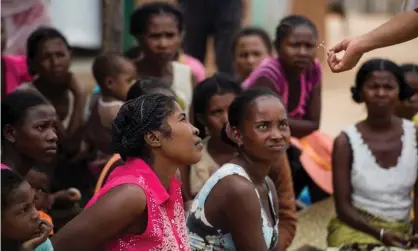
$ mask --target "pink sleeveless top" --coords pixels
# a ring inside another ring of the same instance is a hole
[[[147,203],[148,223],[145,232],[140,235],[126,233],[122,233],[116,238],[108,242],[105,246],[106,251],[149,251],[153,250],[170,251],[186,251],[190,250],[185,222],[185,217],[181,192],[181,183],[174,178],[171,183],[168,192],[163,186],[154,172],[145,162],[137,158],[128,158],[124,165],[117,167],[109,176],[104,186],[94,196],[89,202],[86,208],[90,206],[111,189],[122,184],[133,184],[143,189],[146,196]],[[123,204],[120,209],[123,210]]]
[[[28,72],[27,67],[26,61],[26,57],[24,56],[18,56],[4,55],[6,56],[2,56],[3,61],[5,65],[5,82],[6,80],[5,94],[8,94],[13,91],[20,85],[25,82],[29,82],[33,79],[32,78]]]
[[[274,90],[282,99],[287,109],[288,108],[289,92],[289,84],[286,78],[285,73],[278,58],[271,58],[271,57],[263,60],[260,64],[242,84],[243,88],[249,88],[253,86],[258,78],[265,77],[275,83]],[[306,113],[307,108],[307,104],[311,96],[313,90],[316,86],[321,84],[322,72],[320,63],[318,59],[315,59],[315,62],[309,70],[301,74],[300,79],[301,91],[298,105],[293,111],[289,111],[289,117],[297,119],[302,119]]]
[[[191,68],[192,72],[196,78],[197,81],[199,82],[203,81],[206,77],[206,70],[203,64],[197,59],[193,57],[186,54],[180,54],[179,62],[187,65]]]

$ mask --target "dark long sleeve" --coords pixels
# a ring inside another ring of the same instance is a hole
[[[272,168],[269,176],[272,180],[274,182],[277,193],[279,209],[278,216],[279,214],[279,246],[280,250],[286,250],[291,244],[295,236],[297,223],[296,209],[296,205],[291,174],[290,166],[286,155],[283,155],[278,164]]]

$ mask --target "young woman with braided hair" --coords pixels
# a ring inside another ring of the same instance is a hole
[[[57,233],[52,240],[56,251],[73,250],[122,250],[126,251],[151,250],[166,250],[177,251],[190,250],[185,222],[180,184],[175,177],[178,168],[196,163],[200,160],[202,147],[201,140],[198,136],[199,131],[189,123],[185,113],[174,98],[160,94],[149,94],[129,101],[124,104],[113,123],[112,134],[113,151],[120,154],[125,163],[112,171],[105,184],[87,205],[86,210]]]

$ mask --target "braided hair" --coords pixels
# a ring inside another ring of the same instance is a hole
[[[167,117],[173,113],[175,108],[175,98],[159,94],[148,94],[128,101],[122,106],[117,116],[112,123],[112,145],[114,153],[119,153],[124,161],[125,161],[127,157],[138,157],[149,163],[152,159],[151,153],[145,140],[145,135],[152,131],[159,131],[163,133],[163,135],[169,137],[171,134],[171,130],[166,122]]]
[[[276,48],[280,47],[281,44],[284,39],[291,33],[294,28],[301,26],[306,26],[312,29],[312,30],[317,38],[318,37],[318,33],[317,29],[315,25],[311,20],[306,17],[298,15],[289,15],[281,20],[279,24],[276,29],[275,36],[275,42]]]
[[[172,94],[171,96],[175,97],[176,96],[174,91],[170,88],[170,83],[169,83],[165,80],[160,78],[150,77],[143,77],[145,78],[138,79],[130,88],[127,95],[127,100],[129,100],[134,99],[146,94],[149,94],[157,92],[161,90],[166,90]]]
[[[410,86],[406,83],[402,69],[395,63],[393,61],[385,59],[381,59],[372,59],[365,62],[360,68],[356,76],[355,85],[354,87],[351,87],[352,99],[357,103],[362,103],[361,96],[361,91],[364,86],[364,84],[369,77],[372,72],[377,71],[386,71],[390,72],[394,75],[397,80],[399,87],[399,100],[406,100],[413,96],[414,92]]]

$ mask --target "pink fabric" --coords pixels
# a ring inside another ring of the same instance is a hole
[[[106,250],[117,251],[121,250],[126,251],[141,251],[156,250],[185,251],[190,249],[185,221],[185,217],[181,192],[181,183],[174,177],[167,192],[152,169],[142,160],[135,158],[129,158],[124,165],[116,168],[109,176],[106,183],[95,195],[89,202],[86,208],[90,206],[111,189],[122,184],[133,184],[143,189],[147,200],[148,225],[144,233],[140,235],[136,235],[127,233],[122,233],[116,238],[108,242],[106,246]],[[120,209],[123,210],[123,204]]]
[[[20,85],[25,82],[29,82],[33,80],[29,73],[27,67],[26,61],[26,57],[24,56],[14,56],[4,55],[6,56],[2,56],[3,61],[5,65],[5,82],[6,80],[5,94],[8,94],[13,91]]]
[[[198,83],[199,82],[203,81],[206,77],[206,72],[205,68],[201,62],[197,59],[188,55],[184,54],[183,53],[184,60],[183,58],[184,62],[183,63],[187,65],[191,68],[192,72],[197,79]]]
[[[2,163],[1,164],[1,170],[13,170],[11,168],[6,165]]]
[[[285,73],[278,59],[269,57],[263,60],[260,64],[242,84],[243,88],[249,88],[253,86],[258,78],[265,77],[275,83],[274,90],[282,99],[287,109],[288,108],[289,92],[289,84],[285,75]],[[322,72],[320,63],[318,59],[315,59],[314,65],[307,71],[301,74],[300,78],[301,90],[299,101],[299,103],[293,111],[289,111],[289,116],[298,119],[302,119],[306,113],[307,107],[307,103],[311,97],[312,91],[316,86],[321,84]]]

